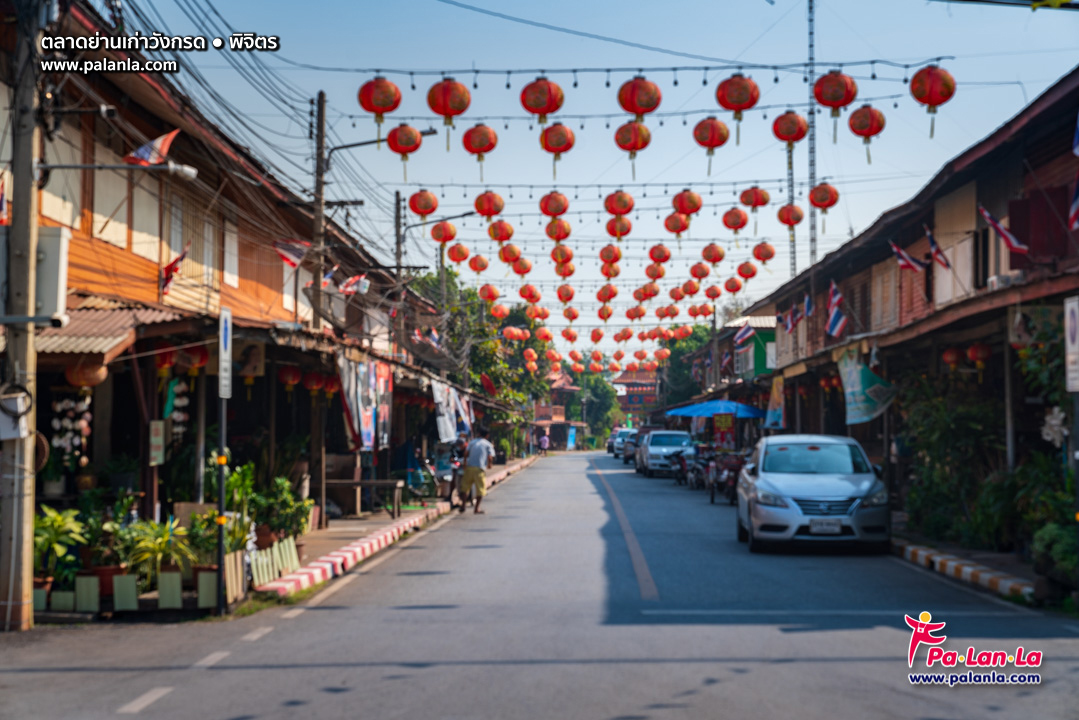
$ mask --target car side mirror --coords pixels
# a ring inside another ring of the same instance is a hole
[[[755,464],[751,463],[747,463],[744,468],[746,473],[751,476],[757,476],[757,469]]]
[[[883,469],[881,465],[875,464],[873,468],[875,475],[879,478],[883,478]]]

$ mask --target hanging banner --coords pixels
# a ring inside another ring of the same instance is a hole
[[[768,406],[763,427],[771,429],[785,429],[784,377],[780,376],[775,376],[773,381]]]
[[[567,450],[575,450],[576,432],[577,428],[571,425],[568,430],[567,437]]]
[[[898,393],[898,389],[877,375],[862,362],[857,349],[852,347],[843,353],[838,360],[839,373],[842,381],[846,410],[846,423],[850,425],[865,423],[878,417],[887,409]]]
[[[342,388],[344,422],[349,439],[350,450],[374,450],[375,419],[374,376],[373,364],[349,360],[340,352],[336,357]]]
[[[440,443],[452,443],[457,437],[456,431],[455,412],[452,401],[449,396],[450,389],[446,384],[432,380],[431,385],[432,397],[435,403],[436,423]]]
[[[390,447],[390,442],[392,411],[393,376],[391,367],[387,362],[372,363],[374,383],[374,395],[377,408],[375,415],[375,432],[379,449],[386,449]]]
[[[736,449],[735,436],[735,414],[731,413],[723,413],[713,415],[714,431],[714,442],[717,450],[733,451]]]

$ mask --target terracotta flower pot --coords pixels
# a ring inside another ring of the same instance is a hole
[[[269,549],[277,540],[277,535],[267,524],[261,524],[256,526],[256,545],[257,549],[262,550]]]
[[[92,574],[98,577],[99,581],[100,594],[103,598],[114,595],[114,585],[113,580],[115,576],[127,574],[127,567],[123,565],[109,565],[107,566],[98,566],[91,568]]]
[[[51,591],[54,579],[51,575],[47,577],[33,577],[33,589],[44,589],[47,596]]]

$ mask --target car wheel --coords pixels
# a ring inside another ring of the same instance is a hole
[[[629,461],[628,457],[624,456],[622,458],[622,463],[625,465],[629,463]]]
[[[714,482],[709,483],[710,491],[710,503],[715,505],[716,495],[716,486]]]
[[[748,534],[746,530],[741,521],[740,515],[736,514],[737,541],[741,543],[747,542]]]

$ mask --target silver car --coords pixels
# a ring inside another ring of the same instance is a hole
[[[618,431],[613,442],[613,454],[616,458],[621,456],[624,449],[626,439],[631,435],[635,435],[637,431],[630,429],[625,429]]]
[[[789,541],[851,541],[873,544],[876,550],[885,551],[890,547],[890,512],[887,486],[879,479],[879,470],[871,465],[860,445],[853,438],[819,435],[777,435],[761,439],[740,474],[738,485],[737,539],[748,544],[749,552],[760,552],[766,543]]]
[[[637,454],[643,462],[643,473],[648,477],[653,477],[656,472],[673,472],[675,468],[671,454],[675,452],[681,452],[688,456],[695,454],[695,448],[690,435],[684,431],[659,431],[649,432]]]

